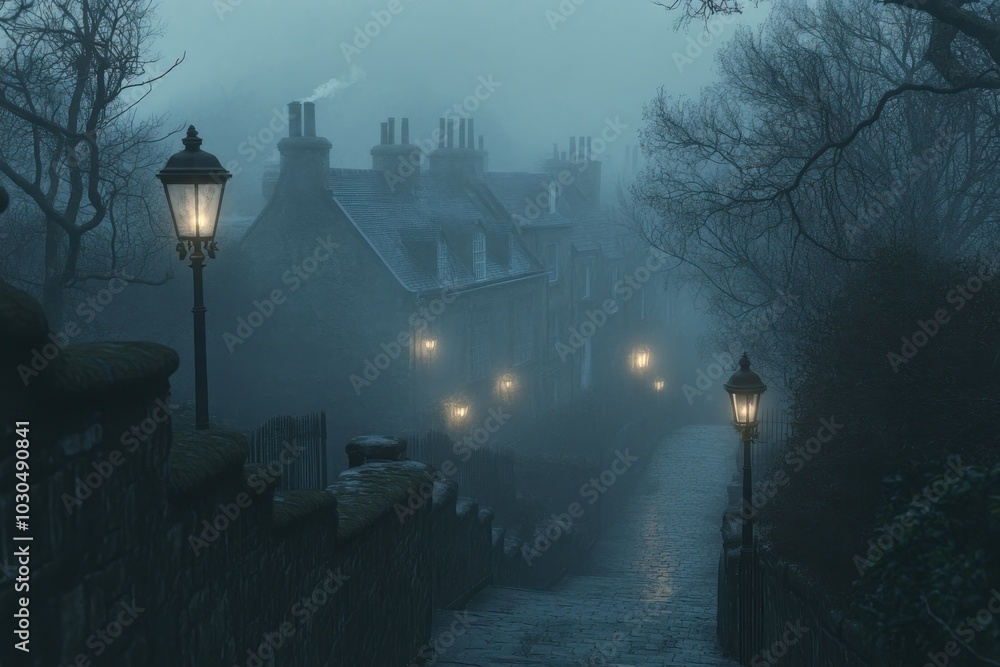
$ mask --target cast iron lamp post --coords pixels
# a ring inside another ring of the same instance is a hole
[[[209,428],[205,314],[202,273],[206,253],[213,259],[218,248],[214,238],[225,187],[232,174],[223,168],[215,156],[200,149],[202,142],[192,124],[182,142],[185,148],[169,158],[165,167],[157,174],[157,178],[163,183],[178,242],[176,248],[182,261],[190,251],[190,265],[193,271],[194,295],[194,306],[192,310],[194,321],[195,382],[195,428],[200,430]]]
[[[752,514],[746,509],[752,507],[752,478],[751,445],[756,434],[757,416],[761,394],[767,390],[757,373],[750,370],[750,361],[745,351],[739,362],[740,367],[724,386],[731,399],[734,427],[740,432],[743,452],[743,511],[742,537],[739,562],[740,577],[739,590],[739,647],[741,664],[747,667],[751,665],[753,621],[752,596],[752,571],[754,558],[753,527]]]

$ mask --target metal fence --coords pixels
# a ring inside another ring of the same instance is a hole
[[[449,478],[458,483],[460,495],[475,498],[481,506],[512,508],[516,502],[516,455],[513,448],[483,445],[467,454],[462,448],[456,454],[455,443],[446,433],[434,431],[426,434],[407,434],[407,458],[427,463],[440,470],[445,461],[452,461],[457,471]]]
[[[757,438],[752,446],[751,454],[755,481],[769,474],[782,460],[788,440],[793,434],[794,424],[790,413],[782,408],[769,408],[760,415]]]
[[[267,465],[280,470],[280,490],[311,490],[324,489],[327,485],[327,432],[325,411],[298,417],[280,416],[268,420],[250,436],[250,461]]]

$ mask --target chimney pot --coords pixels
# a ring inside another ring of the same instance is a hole
[[[467,134],[466,127],[466,119],[462,118],[459,122],[459,149],[466,149]]]
[[[445,144],[446,128],[446,122],[443,117],[439,119],[439,133],[438,148],[444,148]]]
[[[395,117],[388,117],[388,144],[391,145],[395,144]]]
[[[467,146],[470,150],[475,149],[474,119],[469,118],[467,123],[468,133]]]
[[[302,133],[301,112],[301,103],[296,101],[288,104],[289,126],[289,137],[300,137]]]
[[[380,125],[381,134],[380,139],[380,144],[385,146],[388,142],[388,123],[383,121]]]
[[[401,143],[405,145],[409,145],[409,119],[405,116],[401,121]]]
[[[304,122],[303,135],[307,137],[316,137],[315,110],[315,102],[305,102],[303,105],[303,114]]]
[[[446,119],[447,127],[447,148],[454,148],[454,119]]]

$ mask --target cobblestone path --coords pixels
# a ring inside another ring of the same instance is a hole
[[[449,648],[442,647],[436,665],[449,667],[570,666],[647,667],[737,666],[723,656],[716,639],[716,604],[721,518],[726,501],[726,488],[733,471],[736,436],[731,428],[718,426],[689,426],[670,433],[655,451],[651,462],[641,470],[637,490],[619,511],[604,513],[604,531],[583,574],[566,576],[551,592],[489,587],[476,596],[465,611],[436,611],[432,638],[451,641],[450,627],[464,628]]]

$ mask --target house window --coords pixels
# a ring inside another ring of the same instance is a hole
[[[549,272],[549,282],[553,283],[557,281],[559,277],[558,245],[553,243],[545,245],[544,250],[544,259],[545,265]]]
[[[437,258],[436,262],[437,270],[437,275],[439,282],[444,283],[450,282],[451,278],[450,273],[450,267],[448,261],[448,252],[446,243],[443,241],[437,241]]]
[[[489,307],[485,304],[479,303],[471,305],[469,312],[469,381],[481,379],[490,373],[490,357],[489,340],[491,327]]]
[[[520,364],[534,359],[534,330],[533,305],[531,295],[518,299],[515,303],[513,317],[513,332],[514,364]]]
[[[477,232],[473,241],[473,266],[474,278],[477,280],[482,280],[486,278],[486,243],[485,234],[481,232]]]

